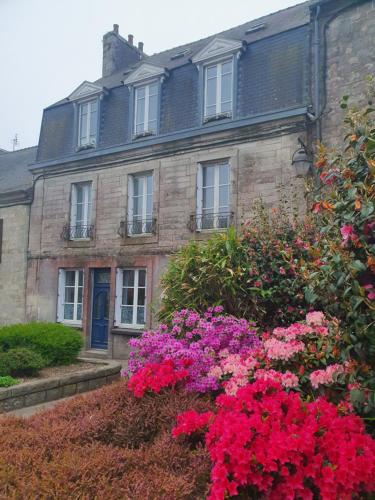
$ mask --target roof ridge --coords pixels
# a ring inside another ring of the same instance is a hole
[[[158,56],[159,55],[164,54],[173,50],[177,50],[195,43],[201,42],[208,39],[213,37],[222,35],[222,34],[239,28],[253,22],[259,21],[263,19],[280,13],[281,12],[285,11],[301,6],[305,4],[310,4],[314,3],[314,0],[306,0],[304,1],[278,10],[254,19],[252,19],[244,23],[239,24],[239,25],[228,28],[220,32],[212,34],[190,42],[158,52],[148,55],[148,57]]]
[[[13,151],[9,151],[5,150],[1,153],[3,154],[8,154],[20,152],[35,148],[39,147],[37,146],[39,145],[33,145],[35,146],[31,146],[23,148],[18,149]]]

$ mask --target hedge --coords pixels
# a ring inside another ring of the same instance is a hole
[[[142,398],[135,398],[126,387],[126,379],[104,388],[59,404],[55,408],[27,419],[3,418],[0,422],[0,498],[51,498],[68,499],[72,498],[145,499],[161,498],[178,500],[196,498],[205,498],[208,491],[210,468],[209,454],[200,445],[189,447],[172,439],[171,432],[177,414],[192,408],[198,411],[212,410],[212,404],[208,398],[182,392],[170,391],[158,395],[148,394]]]
[[[82,338],[80,333],[72,328],[56,323],[50,323],[34,322],[32,323],[11,325],[0,328],[0,351],[8,351],[11,349],[22,347],[30,349],[40,354],[45,361],[45,366],[70,364],[75,360],[83,344]]]
[[[21,347],[19,348],[15,348],[5,352],[0,352],[0,376],[7,376],[9,375],[13,377],[20,376],[33,376],[37,375],[39,371],[47,365],[44,359],[39,353],[27,348]]]

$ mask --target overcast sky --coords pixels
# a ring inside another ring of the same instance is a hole
[[[145,53],[150,54],[199,39],[301,2],[297,0],[231,0],[227,3],[223,0],[136,0],[0,0],[0,148],[12,150],[12,139],[17,132],[19,139],[19,147],[23,148],[37,144],[43,108],[68,95],[84,80],[95,80],[101,76],[102,51],[102,35],[111,30],[114,22],[120,25],[120,34],[126,38],[129,33],[134,35],[136,43],[143,40]]]

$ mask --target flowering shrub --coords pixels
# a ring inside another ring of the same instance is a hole
[[[159,318],[169,323],[175,311],[185,307],[203,313],[210,305],[223,305],[224,312],[255,321],[263,329],[297,320],[308,311],[309,305],[305,300],[304,291],[305,282],[303,276],[299,271],[299,262],[307,258],[311,244],[315,237],[313,227],[310,220],[299,221],[297,216],[291,220],[290,207],[286,210],[282,207],[270,212],[258,201],[254,206],[252,217],[237,235],[233,228],[226,233],[213,235],[207,242],[190,242],[171,259],[166,273],[162,279],[163,296]]]
[[[133,392],[136,397],[142,397],[148,389],[152,391],[152,392],[159,393],[162,388],[174,386],[179,382],[187,378],[189,372],[185,369],[177,369],[173,361],[168,359],[158,363],[148,363],[142,368],[133,374],[128,383],[129,389]]]
[[[206,412],[200,415],[191,410],[178,416],[177,425],[172,432],[174,437],[190,434],[208,426],[205,436],[205,444],[212,460],[210,500],[219,500],[242,493],[248,498],[291,499],[311,499],[319,497],[327,500],[350,499],[355,495],[375,491],[375,441],[366,435],[360,418],[352,415],[339,416],[337,408],[323,399],[304,404],[297,393],[286,393],[277,382],[259,380],[240,389],[235,396],[221,395],[216,399],[216,414]]]
[[[172,363],[176,370],[186,370],[188,374],[186,385],[187,390],[201,392],[219,389],[219,383],[215,377],[209,374],[210,370],[219,363],[220,355],[227,354],[248,354],[259,344],[254,325],[242,319],[221,315],[222,307],[209,308],[202,316],[191,310],[183,310],[174,314],[171,328],[163,324],[154,332],[145,332],[140,339],[131,339],[130,344],[133,349],[130,354],[129,365],[129,370],[132,375],[150,363],[161,363],[167,360]],[[147,370],[142,372],[142,377],[146,376]]]
[[[332,402],[351,401],[355,404],[357,410],[362,413],[368,405],[368,401],[362,399],[359,404],[355,396],[361,388],[370,368],[366,365],[357,361],[346,359],[344,353],[345,344],[340,334],[337,322],[327,320],[322,312],[313,311],[307,314],[305,322],[294,323],[288,327],[276,327],[271,334],[265,333],[262,337],[263,343],[249,354],[234,354],[227,356],[223,352],[219,363],[210,370],[209,375],[216,378],[221,384],[227,394],[235,395],[239,388],[244,386],[250,381],[259,380],[274,381],[279,383],[287,390],[295,389],[302,392],[304,398],[315,398],[325,394]],[[372,392],[367,392],[367,399],[372,398]]]
[[[315,165],[322,184],[315,193],[315,202],[312,208],[317,215],[317,222],[321,228],[319,236],[310,251],[310,257],[303,265],[307,281],[306,296],[310,303],[315,304],[319,302],[326,312],[337,317],[345,330],[347,343],[353,347],[354,354],[374,366],[375,362],[375,198],[375,122],[373,104],[375,94],[374,79],[369,79],[368,104],[362,109],[348,107],[349,95],[343,98],[341,105],[347,112],[345,119],[347,134],[341,151],[331,150],[320,144]],[[375,388],[375,378],[373,373],[373,387]]]

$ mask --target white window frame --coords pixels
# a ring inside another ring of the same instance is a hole
[[[208,63],[203,66],[204,76],[204,120],[221,114],[222,113],[228,113],[229,116],[233,116],[234,90],[234,62],[233,57],[224,59],[219,61],[215,61]],[[230,91],[231,99],[230,101],[231,105],[231,110],[222,112],[222,66],[227,63],[231,63],[231,93]],[[207,114],[207,104],[208,76],[207,78],[208,69],[213,68],[211,67],[216,67],[216,114]]]
[[[228,215],[230,212],[230,202],[231,194],[230,190],[231,182],[231,175],[230,160],[220,160],[211,162],[198,164],[197,179],[197,207],[196,211],[197,219],[196,231],[212,231],[225,230],[228,228],[217,228],[218,220],[220,216],[220,187],[224,186],[228,186]],[[214,227],[209,229],[202,229],[202,223],[204,214],[203,199],[203,191],[205,188],[203,185],[203,169],[207,167],[214,167],[214,201],[213,212],[214,216],[213,223]],[[220,184],[220,167],[224,165],[228,166],[228,183]]]
[[[151,232],[147,230],[147,225],[145,225],[145,229],[143,232],[143,224],[142,227],[142,231],[139,233],[134,233],[131,229],[134,219],[134,182],[135,178],[142,179],[142,190],[143,194],[141,221],[148,219],[147,208],[147,178],[151,177],[152,181],[151,204],[151,211],[150,218],[152,223],[153,211],[153,172],[145,172],[147,173],[135,174],[130,174],[128,177],[128,219],[127,236],[137,236],[151,234]]]
[[[59,269],[58,282],[58,290],[57,313],[57,321],[65,324],[77,326],[82,326],[83,309],[84,279],[84,273],[83,269],[66,269]],[[73,314],[73,318],[72,320],[64,318],[65,306],[65,299],[66,277],[66,272],[75,272],[74,291]],[[79,277],[79,272],[82,272],[82,303],[78,302]],[[77,312],[79,303],[81,306],[81,319],[77,319]]]
[[[96,146],[97,140],[99,108],[99,103],[97,98],[92,99],[80,102],[78,105],[78,147],[92,146]],[[82,141],[81,135],[82,125],[82,111],[84,105],[87,105],[86,135],[86,141]],[[92,105],[95,103],[97,107],[96,111],[97,115],[97,119],[95,125],[95,130],[91,132],[91,123]],[[90,137],[94,134],[94,138]]]
[[[87,182],[83,182],[73,183],[71,186],[71,199],[70,226],[73,228],[77,227],[77,188],[82,187],[83,191],[82,195],[83,215],[81,227],[87,227],[91,225],[92,199],[92,182],[91,181]],[[74,236],[69,239],[75,240],[90,239],[88,238],[78,238]]]
[[[149,118],[150,100],[150,87],[156,85],[156,93],[151,96],[156,95],[157,103],[159,98],[159,89],[157,81],[153,81],[146,84],[140,85],[135,87],[134,92],[134,102],[135,100],[134,109],[134,135],[136,136],[144,134],[146,135],[149,134],[156,135],[158,126],[158,108],[157,111],[155,120],[155,130],[151,130],[149,126],[150,124]],[[143,131],[137,131],[137,125],[140,125],[137,123],[138,105],[138,93],[141,89],[145,89],[144,106],[144,112]]]
[[[140,268],[118,268],[116,274],[116,288],[115,311],[115,326],[122,328],[133,329],[145,329],[147,318],[147,289],[148,285],[147,272],[146,268],[138,267]],[[124,305],[122,303],[123,281],[124,271],[134,271],[134,298],[132,318],[132,324],[121,323],[121,309]],[[145,288],[144,320],[144,323],[139,325],[136,321],[137,319],[139,280],[139,271],[145,271],[145,286],[140,288]]]

